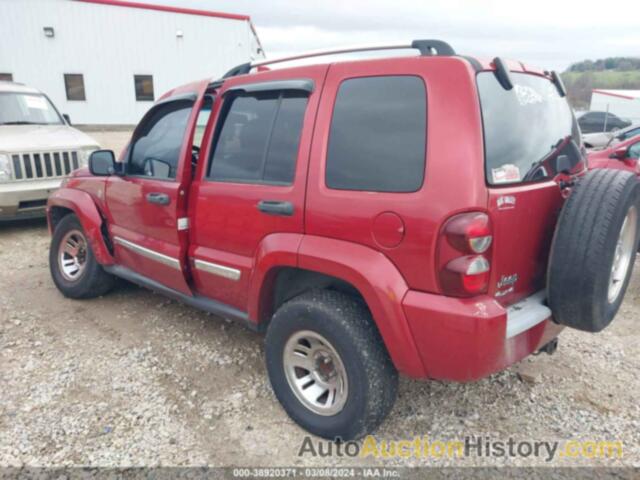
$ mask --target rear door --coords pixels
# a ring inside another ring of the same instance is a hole
[[[560,183],[571,179],[571,175],[584,171],[585,162],[580,149],[581,139],[573,114],[565,98],[561,97],[552,82],[544,76],[511,72],[515,87],[506,91],[497,81],[493,72],[481,72],[477,77],[484,127],[486,181],[489,188],[489,205],[494,231],[492,271],[494,276],[490,292],[505,305],[544,288],[549,248],[559,213],[564,201]]]
[[[194,283],[197,292],[243,311],[247,309],[248,292],[256,255],[261,243],[274,233],[303,233],[305,187],[310,140],[326,66],[313,66],[288,71],[286,80],[277,72],[266,72],[226,81],[219,93],[212,113],[213,121],[206,133],[200,161],[202,165],[191,191],[191,244],[189,252]]]
[[[136,129],[131,142],[124,154],[125,175],[108,177],[105,196],[109,214],[108,223],[118,264],[171,288],[186,294],[192,293],[187,281],[188,274],[184,263],[188,243],[186,227],[186,192],[191,179],[192,141],[198,110],[207,84],[203,82],[160,101],[149,110]]]

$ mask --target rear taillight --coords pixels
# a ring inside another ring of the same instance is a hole
[[[486,293],[488,288],[491,268],[490,261],[491,246],[493,238],[490,220],[487,214],[479,212],[458,214],[450,219],[445,223],[440,235],[438,253],[438,262],[440,285],[445,295],[466,297]]]
[[[492,241],[492,237],[489,219],[488,215],[481,213],[464,213],[453,217],[447,221],[444,228],[444,232],[451,246],[462,252],[479,253],[483,253],[489,249]]]

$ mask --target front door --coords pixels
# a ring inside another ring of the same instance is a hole
[[[191,164],[193,157],[192,142],[198,111],[206,87],[204,83],[190,92],[182,92],[159,102],[145,116],[136,129],[131,142],[124,154],[125,174],[121,176],[110,176],[106,189],[106,197],[109,214],[108,225],[113,242],[117,263],[161,284],[186,294],[191,294],[184,260],[188,243],[186,213],[186,196],[191,174]]]

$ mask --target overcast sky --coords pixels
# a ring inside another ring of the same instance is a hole
[[[450,0],[446,1],[394,0],[255,0],[142,0],[148,3],[158,3],[250,15],[268,57],[333,46],[366,43],[397,43],[419,38],[434,38],[446,40],[460,53],[492,58],[498,55],[523,61],[540,67],[563,70],[572,62],[609,56],[640,56],[640,0],[603,1],[549,0],[522,1],[516,0]]]

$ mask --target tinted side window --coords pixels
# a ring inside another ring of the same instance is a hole
[[[226,100],[222,114],[222,127],[215,136],[215,145],[208,178],[215,180],[246,183],[292,184],[293,180],[300,136],[307,99],[306,95],[294,92],[263,92],[261,93],[237,95]]]
[[[604,123],[605,117],[606,116],[605,112],[592,112],[585,114],[579,118],[579,123],[594,124],[600,124]],[[609,114],[609,120],[613,119]]]
[[[265,164],[263,179],[268,182],[292,184],[295,171],[295,164],[299,143],[302,124],[307,102],[307,96],[301,94],[297,96],[290,96],[283,98],[275,121]]]
[[[629,147],[627,155],[630,158],[635,159],[639,159],[640,157],[640,142],[638,142]]]
[[[199,148],[201,145],[205,130],[211,114],[214,99],[214,95],[207,95],[204,97],[204,101],[197,118],[193,141],[193,146]]]
[[[156,107],[145,117],[135,133],[136,137],[130,150],[129,162],[127,168],[128,173],[132,175],[140,175],[163,179],[175,179],[181,149],[188,120],[193,104],[189,101],[175,101]]]
[[[330,132],[326,166],[326,185],[333,189],[391,192],[411,192],[420,189],[424,179],[427,117],[425,85],[420,78],[412,76],[382,76],[346,80],[341,85],[336,98]]]

